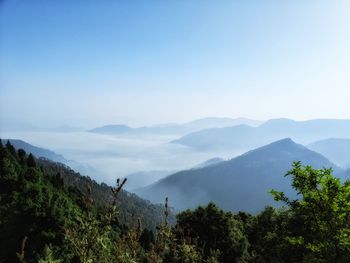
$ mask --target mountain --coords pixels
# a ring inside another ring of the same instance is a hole
[[[100,127],[99,127],[89,130],[89,132],[107,134],[120,134],[129,132],[134,130],[134,129],[125,125],[117,124],[119,125],[107,125]]]
[[[254,126],[261,124],[260,121],[243,118],[224,118],[210,117],[192,121],[187,123],[181,124],[170,124],[158,125],[139,127],[134,128],[124,125],[120,124],[114,125],[108,125],[96,128],[89,130],[89,132],[107,134],[165,134],[184,134],[205,129],[217,127],[225,127],[244,124]]]
[[[198,169],[211,166],[216,165],[219,163],[223,162],[224,160],[224,159],[216,157],[217,158],[213,158],[196,165],[191,169]]]
[[[7,139],[3,140],[6,145],[7,141],[8,141],[17,149],[22,149],[29,153],[32,153],[35,157],[40,158],[44,158],[49,159],[55,162],[59,162],[65,164],[68,162],[62,155],[57,154],[54,152],[50,150],[34,146],[24,141],[15,139]]]
[[[253,126],[257,126],[261,124],[263,122],[259,121],[245,118],[227,118],[207,117],[209,118],[204,118],[192,121],[188,123],[184,124],[186,126],[191,129],[195,129],[199,130],[211,128],[215,128],[226,127],[245,124],[246,125]]]
[[[148,186],[169,175],[176,173],[178,171],[158,170],[155,170],[151,171],[143,171],[132,173],[126,176],[128,183],[125,187],[125,189],[134,192],[135,188],[137,191],[137,189]],[[220,158],[213,158],[206,161],[196,165],[190,169],[198,169],[200,168],[212,166],[224,161],[224,159]]]
[[[208,129],[188,134],[171,142],[201,149],[206,148],[249,149],[261,146],[268,143],[288,137],[302,143],[307,144],[317,140],[325,139],[331,137],[339,137],[344,138],[349,137],[350,131],[350,120],[321,119],[305,121],[296,121],[288,119],[273,119],[264,123],[257,127],[253,127],[246,125],[241,125],[230,127]]]
[[[159,204],[157,205],[150,202],[139,197],[135,194],[122,190],[118,198],[119,202],[120,215],[119,216],[121,223],[125,224],[129,227],[136,223],[137,219],[140,218],[144,227],[151,229],[155,229],[163,220],[163,206]],[[83,176],[66,166],[60,163],[56,163],[45,159],[39,159],[38,162],[43,168],[46,174],[54,176],[58,173],[62,176],[66,187],[75,187],[82,193],[87,194],[87,186],[89,186],[91,190],[91,196],[94,202],[98,206],[103,206],[109,204],[112,200],[112,194],[111,187],[103,183],[100,184],[93,180],[87,176]],[[175,221],[175,217],[173,212],[171,212],[169,218],[169,222],[174,223]],[[160,203],[164,203],[163,199]]]
[[[345,168],[350,168],[350,139],[338,138],[331,138],[323,140],[317,141],[308,145],[308,148],[320,153],[338,165]]]
[[[50,150],[35,146],[32,145],[24,141],[15,139],[6,139],[2,141],[6,144],[7,141],[11,141],[9,142],[17,149],[24,149],[26,152],[31,153],[36,157],[39,158],[43,158],[51,160],[51,161],[61,163],[66,165],[78,171],[82,174],[98,174],[98,173],[93,167],[70,160],[65,159],[63,156],[56,153]]]
[[[125,189],[132,191],[135,189],[143,187],[151,184],[169,175],[174,173],[174,171],[158,170],[154,170],[152,171],[143,171],[132,173],[126,176],[128,183],[126,184]]]
[[[240,210],[251,212],[255,212],[259,211],[267,205],[276,205],[268,191],[274,189],[285,192],[289,195],[296,196],[291,187],[289,178],[284,177],[294,161],[301,161],[306,165],[311,165],[316,168],[327,167],[333,167],[336,175],[344,176],[342,170],[321,155],[299,144],[294,143],[291,139],[284,139],[248,152],[231,160],[221,162],[215,165],[198,169],[193,169],[179,172],[169,176],[147,187],[139,189],[135,191],[138,195],[153,202],[159,202],[168,196],[170,203],[177,209],[193,208],[201,204],[205,204],[212,201],[225,209],[236,211]]]
[[[35,160],[35,163],[40,166],[40,169],[46,178],[58,178],[62,179],[63,187],[69,192],[78,197],[82,194],[86,196],[88,195],[93,200],[93,204],[99,207],[107,205],[112,202],[112,192],[111,187],[103,183],[101,185],[87,176],[83,176],[64,164],[50,160],[46,158],[40,158]],[[119,218],[121,223],[126,225],[129,227],[133,227],[136,223],[138,218],[140,218],[143,226],[154,230],[162,222],[164,209],[162,205],[156,205],[133,194],[122,189],[118,196]],[[6,148],[15,157],[10,160],[14,162],[11,167],[16,167],[25,164],[20,162],[19,161],[19,155],[15,149],[15,145],[20,149],[24,149],[18,146],[24,146],[28,148],[28,144],[22,141],[15,140],[11,140],[9,145],[6,140],[0,141],[0,147],[2,151],[2,142],[5,142]],[[175,223],[175,218],[174,213],[170,210],[169,221],[171,223]],[[2,163],[0,163],[0,170],[8,173],[15,170],[9,169],[5,170]],[[34,147],[34,151],[38,151],[37,147]],[[21,177],[14,174],[19,178]],[[27,157],[29,153],[27,152]]]

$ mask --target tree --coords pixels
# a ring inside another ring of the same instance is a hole
[[[229,212],[225,212],[212,203],[210,203],[205,207],[198,207],[195,211],[188,210],[179,214],[177,217],[177,236],[179,237],[183,236],[192,240],[196,243],[198,247],[202,249],[205,257],[209,258],[214,251],[220,251],[219,262],[244,262],[248,257],[248,243],[244,233],[243,225]]]
[[[7,244],[0,247],[0,262],[17,262],[16,253],[20,252],[20,259],[24,262],[37,262],[37,258],[44,249],[46,245],[50,244],[55,251],[60,250],[65,259],[68,254],[64,236],[63,227],[66,221],[71,220],[76,217],[79,211],[79,207],[73,202],[65,191],[54,186],[48,177],[46,177],[38,167],[29,167],[25,164],[34,161],[28,158],[22,162],[20,158],[24,158],[22,150],[18,157],[16,151],[12,151],[10,147],[0,148],[0,244]]]
[[[318,170],[314,169],[310,166],[302,166],[300,162],[295,162],[291,171],[288,172],[286,176],[292,176],[292,187],[297,191],[299,198],[295,200],[290,200],[284,193],[271,190],[275,200],[284,202],[289,208],[294,221],[299,221],[299,227],[290,232],[286,238],[292,246],[306,249],[303,256],[303,262],[350,262],[350,181],[341,182],[339,179],[332,176],[332,170],[326,168]]]
[[[30,153],[27,160],[27,166],[30,167],[36,167],[36,162],[34,156]]]

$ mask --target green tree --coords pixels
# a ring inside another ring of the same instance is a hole
[[[29,262],[36,262],[47,244],[52,244],[52,248],[57,250],[59,248],[64,256],[68,255],[65,249],[64,233],[63,228],[65,221],[74,219],[79,208],[74,204],[65,191],[54,187],[49,178],[44,175],[39,167],[36,167],[34,157],[30,155],[28,157],[23,150],[19,152],[19,157],[12,148],[9,142],[6,147],[0,147],[0,244],[6,244],[6,246],[0,246],[0,261],[11,262],[17,262],[16,253],[21,252],[20,254],[24,261]],[[22,240],[26,240],[25,244]]]
[[[177,217],[177,222],[176,226],[178,238],[183,238],[192,240],[203,252],[206,259],[212,256],[213,251],[220,251],[219,260],[221,262],[246,262],[248,259],[248,242],[244,233],[243,225],[229,212],[225,212],[212,203],[210,203],[205,207],[198,207],[195,211],[188,210],[179,214]]]
[[[293,247],[298,247],[304,249],[303,258],[303,262],[350,262],[350,181],[341,182],[340,179],[333,177],[331,169],[322,169],[318,170],[308,166],[302,166],[300,162],[295,162],[292,169],[286,175],[292,177],[292,186],[297,191],[299,198],[295,200],[290,200],[284,193],[271,190],[275,200],[284,202],[290,210],[293,220],[298,223],[299,227],[291,230],[286,237],[289,243]]]
[[[34,156],[30,153],[27,160],[27,166],[30,167],[36,167],[36,162]]]
[[[290,210],[282,209],[276,209],[272,207],[266,207],[262,212],[255,216],[242,212],[235,215],[236,219],[241,221],[244,226],[246,235],[249,242],[249,246],[250,262],[269,263],[273,263],[302,262],[302,256],[304,252],[303,248],[290,245],[286,238],[289,232],[296,232],[299,228],[301,222],[296,221],[291,215]]]

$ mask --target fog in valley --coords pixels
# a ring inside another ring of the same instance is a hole
[[[287,262],[350,262],[350,0],[275,1],[86,1],[0,0],[0,245],[0,262],[73,262],[106,263],[145,262],[149,263],[210,262],[214,263]]]
[[[170,143],[169,142],[180,137],[177,135],[139,135],[135,136],[127,135],[112,135],[96,134],[88,132],[1,132],[1,138],[20,139],[26,142],[39,147],[49,149],[62,156],[66,159],[76,161],[85,168],[79,171],[84,172],[92,178],[99,182],[104,182],[108,184],[114,184],[116,179],[133,173],[147,171],[163,171],[163,173],[156,173],[156,178],[153,177],[153,181],[163,176],[168,175],[165,171],[171,172],[185,169],[189,169],[198,164],[215,157],[220,157],[226,159],[231,158],[245,151],[236,149],[228,150],[203,150],[199,151],[186,146]],[[130,185],[136,183],[129,181]],[[134,176],[131,180],[135,180]]]

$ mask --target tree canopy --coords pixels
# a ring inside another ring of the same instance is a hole
[[[324,168],[318,170],[297,161],[287,174],[292,180],[291,186],[297,193],[297,198],[292,199],[282,192],[271,190],[275,200],[284,204],[282,208],[267,207],[259,213],[254,215],[244,212],[235,213],[224,211],[212,203],[179,213],[175,224],[169,222],[170,216],[168,202],[164,207],[164,214],[153,219],[158,228],[150,229],[142,224],[142,220],[123,214],[122,206],[123,202],[130,202],[122,188],[125,181],[119,181],[116,187],[96,188],[92,181],[63,169],[60,165],[38,159],[22,150],[17,150],[9,143],[3,145],[0,141],[0,262],[80,262],[84,263],[99,262],[129,263],[133,262],[158,263],[184,263],[279,262],[350,262],[350,182],[340,180],[332,175],[332,170]],[[132,201],[133,206],[126,211],[150,211],[147,207],[137,205],[145,202]],[[108,190],[110,198],[105,198],[101,189]]]

